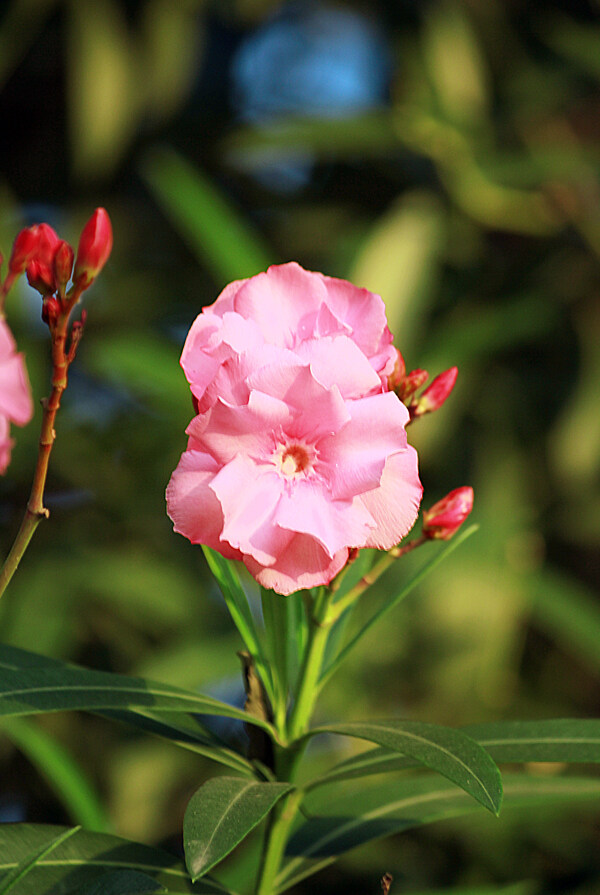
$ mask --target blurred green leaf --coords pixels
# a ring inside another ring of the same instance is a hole
[[[412,345],[433,299],[446,236],[446,215],[443,207],[433,193],[419,191],[405,194],[393,203],[391,207],[371,228],[353,263],[349,278],[354,283],[380,295],[384,300],[390,329],[396,334],[403,353]]]
[[[111,826],[97,793],[83,771],[64,747],[40,727],[20,718],[4,718],[0,723],[0,729],[31,762],[54,790],[74,821],[91,831],[110,832]]]
[[[184,819],[184,846],[187,867],[193,880],[197,879],[217,864],[238,845],[292,787],[285,783],[250,782],[239,778],[221,776],[209,780],[200,787],[189,802]]]
[[[220,193],[209,178],[172,150],[156,148],[145,155],[141,165],[142,174],[161,207],[201,261],[205,263],[219,285],[223,286],[230,281],[254,275],[266,269],[273,261],[272,253],[244,218]]]
[[[120,870],[103,874],[90,884],[86,884],[77,890],[73,895],[151,895],[151,893],[165,893],[169,895],[168,891],[162,884],[146,874],[136,870]]]
[[[179,364],[180,347],[146,331],[141,330],[134,333],[124,333],[107,336],[86,346],[85,361],[90,371],[119,387],[128,389],[166,417],[188,420],[192,414],[192,406],[188,388]]]
[[[460,730],[422,722],[389,719],[376,722],[352,722],[344,724],[327,725],[311,730],[309,736],[327,732],[368,740],[412,758],[449,779],[494,814],[499,814],[502,798],[502,784],[499,770],[485,749]]]
[[[85,178],[111,172],[135,133],[141,109],[143,81],[139,76],[138,59],[134,47],[130,45],[126,19],[120,4],[109,0],[78,0],[67,5],[69,18],[68,71],[66,82],[69,94],[69,113],[70,137],[74,169],[79,176]]]
[[[107,834],[89,832],[78,829],[72,831],[64,827],[33,824],[5,824],[0,824],[0,873],[10,873],[33,853],[45,848],[60,836],[69,835],[68,840],[60,842],[48,857],[39,859],[27,876],[13,891],[14,895],[61,895],[78,889],[95,883],[104,871],[135,871],[147,875],[152,872],[158,883],[166,887],[170,893],[200,893],[204,895],[223,895],[226,891],[218,883],[205,880],[192,886],[183,864],[174,856],[164,851]]]
[[[532,606],[533,622],[553,637],[558,645],[569,650],[587,664],[595,673],[600,674],[600,607],[596,597],[573,579],[555,571],[550,570],[540,573],[532,584],[535,599]]]
[[[315,799],[309,798],[305,807],[309,818],[293,835],[288,845],[287,854],[293,857],[283,869],[277,880],[277,891],[283,891],[294,884],[298,875],[307,869],[307,861],[320,858],[333,860],[342,853],[357,846],[407,829],[474,812],[478,809],[471,797],[453,787],[427,775],[419,778],[407,778],[364,790],[333,796],[331,790]],[[507,774],[504,778],[505,808],[537,807],[547,809],[553,806],[600,800],[600,779],[591,777],[539,777],[529,774]]]

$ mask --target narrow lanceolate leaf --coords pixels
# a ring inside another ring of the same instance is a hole
[[[205,879],[193,885],[183,864],[174,856],[159,849],[128,841],[112,835],[88,832],[80,829],[70,830],[64,827],[35,824],[0,824],[0,882],[34,853],[43,849],[60,836],[70,834],[68,838],[63,840],[48,854],[38,859],[25,878],[21,879],[13,895],[62,895],[66,892],[75,893],[79,889],[88,895],[89,888],[107,873],[134,872],[150,877],[174,895],[193,893],[200,895],[229,895],[228,891],[217,882]]]
[[[177,711],[171,706],[166,714],[162,714],[163,708],[151,712],[145,704],[137,711],[118,708],[114,709],[97,710],[96,714],[111,718],[168,739],[242,773],[254,775],[254,768],[246,758],[236,753],[204,726],[195,713],[191,718],[189,710]],[[3,670],[21,673],[30,669],[54,669],[57,673],[64,668],[73,669],[74,667],[52,658],[4,644],[0,644],[0,677]],[[243,714],[243,720],[252,723],[252,719]],[[89,829],[89,824],[85,822],[84,826]]]
[[[268,813],[281,797],[293,789],[289,784],[254,782],[238,778],[222,776],[210,779],[194,794],[187,807],[184,820],[184,846],[187,867],[193,880],[197,879],[229,854]]]
[[[496,762],[539,762],[600,763],[600,719],[552,719],[535,721],[504,721],[466,727],[462,731],[482,745]],[[309,784],[306,789],[311,790],[337,781],[402,770],[412,767],[417,763],[413,759],[399,755],[384,747],[370,750],[343,762]]]
[[[478,810],[473,800],[454,786],[430,775],[394,781],[358,792],[352,792],[333,797],[330,790],[308,798],[304,810],[311,816],[295,833],[288,844],[287,853],[290,859],[276,880],[276,892],[282,892],[310,873],[312,865],[322,867],[341,854],[364,843],[439,820],[468,814]],[[586,801],[598,802],[600,798],[600,779],[592,777],[552,777],[527,774],[506,774],[504,780],[505,808],[542,807],[547,810],[556,805]]]
[[[75,709],[91,711],[129,709],[153,714],[172,711],[230,717],[255,724],[273,733],[269,724],[259,719],[251,717],[241,710],[215,699],[164,684],[155,683],[144,679],[90,670],[64,664],[24,668],[17,671],[0,667],[0,716],[22,715]]]
[[[311,736],[320,732],[329,732],[371,741],[413,759],[446,777],[495,814],[499,813],[502,800],[502,785],[499,770],[483,747],[459,730],[426,723],[392,719],[376,722],[354,722],[318,728],[309,732]]]

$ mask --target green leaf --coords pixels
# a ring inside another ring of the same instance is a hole
[[[294,834],[288,843],[287,854],[293,857],[283,869],[276,881],[278,893],[288,889],[300,879],[333,861],[342,853],[362,844],[415,827],[448,818],[461,816],[478,810],[472,799],[455,787],[427,774],[391,782],[360,792],[352,792],[333,797],[330,792],[308,800],[304,810],[312,816]],[[506,774],[504,781],[505,808],[541,807],[545,809],[555,805],[600,799],[600,779],[589,777],[552,777],[527,774]]]
[[[281,797],[293,788],[285,783],[257,783],[237,778],[221,776],[209,780],[198,789],[188,804],[184,819],[184,846],[187,867],[193,880],[197,879],[229,854],[268,813]]]
[[[163,684],[107,672],[94,671],[61,663],[43,663],[43,657],[39,664],[17,669],[0,668],[0,716],[21,715],[67,710],[113,710],[128,709],[155,714],[159,712],[181,712],[230,717],[259,726],[274,735],[273,727],[266,722],[248,715],[241,710],[215,699]],[[5,648],[0,647],[0,659]]]
[[[272,261],[272,253],[245,219],[219,192],[209,178],[171,149],[154,149],[145,155],[141,167],[142,174],[163,210],[197,255],[208,267],[218,283],[224,285],[232,280],[252,276],[266,269]]]
[[[146,874],[135,870],[121,870],[104,874],[95,880],[91,885],[87,884],[77,890],[73,895],[152,895],[152,893],[168,893],[166,888],[159,882]]]
[[[31,854],[24,857],[19,863],[6,873],[0,882],[0,895],[5,895],[27,876],[41,860],[49,855],[63,842],[77,832],[79,828],[75,828],[63,830],[48,841],[41,844]]]
[[[462,731],[482,745],[496,762],[535,762],[600,763],[600,719],[551,719],[536,721],[507,721],[464,727]],[[305,789],[312,790],[337,781],[402,770],[416,766],[411,758],[397,755],[384,747],[370,750],[341,763],[322,776],[310,782]]]
[[[74,759],[63,746],[40,727],[20,718],[4,718],[1,723],[0,728],[17,747],[25,754],[51,786],[67,809],[72,820],[79,823],[88,830],[108,832],[111,827],[99,798],[90,782]]]
[[[213,733],[200,723],[197,717],[192,717],[184,711],[169,710],[167,719],[158,712],[154,712],[144,707],[144,715],[134,711],[116,710],[99,711],[95,713],[168,739],[173,742],[247,775],[254,775],[254,767],[246,758],[229,748]],[[2,643],[0,647],[0,677],[2,669],[19,672],[29,669],[48,669],[74,668],[57,660]],[[252,720],[243,713],[243,720],[252,724]]]
[[[498,814],[502,801],[502,784],[499,770],[483,747],[459,730],[421,722],[391,719],[378,722],[353,722],[320,727],[309,732],[310,736],[323,732],[335,733],[365,739],[401,753],[438,772],[453,782],[494,814]]]
[[[159,849],[128,841],[112,835],[38,824],[0,824],[0,881],[7,878],[1,874],[9,874],[33,853],[46,847],[62,834],[71,834],[69,838],[59,843],[48,856],[40,858],[14,891],[14,895],[64,895],[82,890],[87,894],[88,888],[106,872],[133,871],[149,875],[175,895],[182,893],[199,893],[203,895],[222,895],[228,891],[214,881],[205,880],[193,886],[182,862],[172,855]]]
[[[234,563],[226,559],[216,551],[204,546],[202,547],[208,565],[220,588],[231,616],[247,649],[254,661],[269,697],[273,703],[273,684],[269,668],[246,594],[239,579]]]

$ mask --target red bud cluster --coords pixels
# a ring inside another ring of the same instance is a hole
[[[388,380],[388,387],[395,392],[401,401],[407,405],[410,415],[410,421],[440,408],[446,400],[454,387],[458,373],[457,367],[452,367],[437,376],[419,397],[415,397],[415,393],[427,382],[429,375],[426,370],[416,369],[407,373],[405,363],[401,353],[397,351],[396,363],[393,371]]]
[[[8,267],[8,275],[1,290],[6,294],[15,278],[25,271],[29,284],[42,294],[43,299],[42,318],[52,330],[61,314],[70,310],[84,290],[89,287],[108,259],[112,248],[112,229],[109,217],[104,208],[98,208],[86,224],[81,234],[74,273],[73,268],[75,253],[70,244],[60,238],[48,224],[42,223],[22,230],[15,239]],[[67,296],[67,287],[72,278],[73,284],[71,291]]]
[[[452,491],[429,509],[423,512],[423,534],[425,538],[449,540],[463,523],[472,510],[474,496],[473,489],[467,486],[463,486]]]

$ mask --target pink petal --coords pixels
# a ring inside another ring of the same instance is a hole
[[[222,468],[214,478],[210,487],[216,495],[222,508],[224,521],[222,536],[232,547],[252,556],[263,565],[271,564],[275,559],[281,543],[281,535],[272,524],[264,528],[266,522],[272,519],[273,512],[281,496],[282,484],[279,476],[272,466],[272,471],[267,466],[257,464],[248,458],[238,454],[232,461]],[[270,529],[272,536],[270,540],[265,537]]]
[[[363,288],[357,287],[347,281],[319,274],[327,290],[327,303],[332,313],[352,330],[352,338],[367,356],[379,353],[383,347],[391,342],[392,338],[387,323],[384,303],[380,296]]]
[[[294,262],[270,267],[267,271],[248,280],[235,296],[235,310],[243,316],[256,321],[266,341],[276,345],[291,348],[300,340],[312,336],[318,310],[326,298],[326,291],[319,275],[306,271]]]
[[[309,536],[298,533],[289,543],[286,549],[277,559],[275,563],[267,568],[263,567],[249,556],[244,556],[244,563],[250,572],[262,586],[284,595],[288,595],[298,590],[318,586],[329,583],[347,562],[348,550],[343,548],[332,559],[328,556],[318,542]]]
[[[377,489],[364,493],[359,499],[369,511],[376,522],[376,528],[371,533],[364,546],[387,550],[396,545],[410,530],[416,520],[423,490],[418,475],[418,461],[416,451],[409,445],[405,450],[392,455],[388,459],[382,475],[381,484]]]
[[[33,414],[33,405],[23,355],[17,354],[14,339],[5,321],[0,319],[0,413],[18,425],[25,425],[31,418]]]
[[[359,501],[334,501],[320,483],[307,479],[294,482],[291,488],[283,493],[280,502],[274,515],[274,521],[280,526],[288,530],[308,535],[319,541],[331,559],[342,549],[351,546],[363,546],[368,538],[375,522],[371,515]]]
[[[366,357],[353,341],[345,336],[327,337],[306,341],[298,345],[296,349],[298,356],[310,363],[311,370],[316,379],[327,389],[336,384],[344,398],[361,397],[372,392],[381,391],[381,380]]]
[[[241,558],[241,554],[220,539],[223,526],[223,515],[219,501],[210,487],[219,466],[208,454],[199,451],[189,450],[183,454],[177,467],[173,473],[166,492],[168,513],[174,524],[174,530],[188,538],[193,543],[205,544],[215,549],[228,558]]]
[[[9,436],[9,425],[5,417],[0,416],[0,474],[3,474],[10,462],[13,443]]]
[[[192,437],[221,464],[228,464],[239,454],[267,460],[275,450],[273,431],[279,430],[288,423],[291,417],[290,409],[284,402],[259,392],[252,391],[247,406],[230,406],[220,400],[208,411],[195,417],[188,426],[187,433]]]
[[[378,487],[389,455],[406,448],[407,441],[404,427],[409,417],[408,411],[394,393],[389,392],[347,402],[346,406],[351,414],[351,420],[344,428],[319,442],[319,469],[326,478],[333,497],[337,499],[347,499]]]

